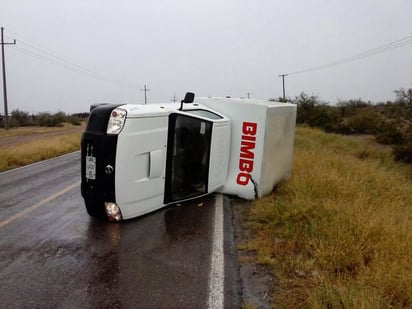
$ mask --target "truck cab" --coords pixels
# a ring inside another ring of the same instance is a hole
[[[135,217],[151,212],[167,205],[193,199],[217,191],[223,187],[227,180],[231,133],[231,122],[228,117],[202,104],[187,102],[180,104],[121,105],[103,104],[91,108],[88,124],[82,137],[81,148],[82,183],[81,190],[89,215],[96,218],[118,221]]]

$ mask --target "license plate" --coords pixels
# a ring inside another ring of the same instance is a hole
[[[91,156],[86,156],[86,178],[88,179],[95,180],[96,178],[96,158]]]

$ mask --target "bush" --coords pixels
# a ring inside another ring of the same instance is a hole
[[[81,119],[78,117],[71,115],[73,116],[71,116],[67,118],[67,122],[68,122],[75,126],[80,126],[81,124]]]
[[[16,128],[20,126],[20,124],[18,120],[12,117],[9,117],[8,122],[9,129],[10,128]]]
[[[401,89],[395,91],[397,98],[395,102],[389,101],[385,103],[372,104],[359,99],[355,100],[341,101],[335,107],[321,102],[316,96],[312,96],[302,93],[293,100],[287,100],[297,104],[297,123],[319,128],[327,132],[334,132],[344,134],[374,134],[378,143],[397,145],[394,149],[395,160],[411,163],[412,133],[412,89]]]
[[[66,122],[67,118],[66,114],[63,112],[60,111],[53,115],[53,117],[59,122],[57,123],[61,123]]]
[[[346,117],[355,116],[359,110],[360,109],[364,108],[369,106],[370,104],[363,101],[360,99],[356,99],[358,100],[354,100],[342,101],[337,104],[337,106],[340,112],[342,117]]]
[[[322,129],[328,132],[335,132],[339,127],[341,119],[338,109],[335,107],[329,106],[324,103],[321,103],[316,96],[309,96],[304,93],[302,93],[292,102],[298,105],[297,114],[297,123],[306,124],[312,127],[317,127]]]
[[[347,128],[348,133],[357,134],[373,134],[377,133],[379,128],[382,126],[383,120],[380,115],[369,110],[360,110],[357,114],[346,119],[345,120],[343,125]]]
[[[396,144],[398,145],[403,143],[404,142],[404,138],[403,134],[399,129],[397,124],[393,121],[386,123],[382,123],[380,127],[379,126],[378,131],[376,135],[376,139],[379,143],[384,144]]]
[[[27,112],[16,109],[11,112],[9,119],[9,127],[37,126],[50,127],[62,126],[66,122],[76,126],[80,126],[83,120],[88,117],[89,113],[79,113],[68,115],[61,111],[53,114],[46,112],[42,112],[35,115],[31,115]],[[3,118],[0,118],[0,125],[4,127],[4,122]]]
[[[411,142],[400,145],[398,145],[394,146],[393,152],[394,158],[397,162],[398,161],[411,164],[412,162],[412,142]]]
[[[402,144],[394,146],[393,151],[394,159],[401,162],[408,163],[412,164],[412,127],[411,125],[408,129],[409,131],[404,135]]]
[[[64,120],[62,121],[60,116],[56,114],[54,115],[49,114],[51,113],[47,113],[43,112],[45,113],[39,113],[36,117],[36,121],[39,126],[54,127],[58,126],[62,126],[62,122],[64,122]]]
[[[9,125],[12,127],[24,126],[28,126],[33,125],[32,116],[30,116],[28,112],[21,111],[18,109],[11,111],[11,116],[9,120]]]

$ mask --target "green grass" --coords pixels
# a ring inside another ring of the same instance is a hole
[[[252,230],[253,239],[240,247],[256,251],[256,262],[270,266],[278,284],[272,299],[274,306],[288,308],[395,308],[412,307],[412,172],[410,166],[394,164],[389,151],[378,149],[362,141],[306,128],[297,128],[295,144],[294,163],[291,179],[278,187],[272,195],[254,202],[248,212],[246,226]]]

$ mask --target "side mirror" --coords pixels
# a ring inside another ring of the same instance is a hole
[[[187,92],[185,95],[184,99],[181,101],[181,105],[179,109],[181,111],[183,108],[183,104],[186,103],[193,103],[195,95],[195,94],[191,92]]]

